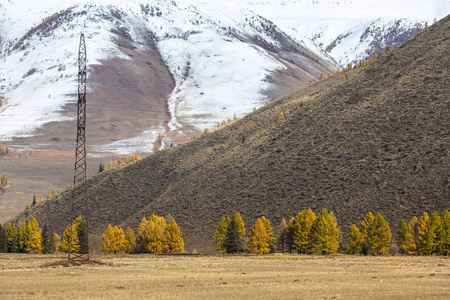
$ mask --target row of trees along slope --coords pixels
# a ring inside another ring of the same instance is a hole
[[[420,255],[450,255],[450,213],[446,209],[440,217],[435,211],[430,217],[425,211],[419,219],[415,215],[407,224],[402,218],[396,230],[397,236],[395,242],[397,248],[393,246],[391,229],[387,221],[378,213],[374,216],[370,211],[358,226],[353,223],[347,233],[349,245],[342,244],[342,235],[340,226],[332,211],[328,211],[324,208],[317,217],[309,207],[300,212],[287,223],[283,217],[278,227],[274,229],[269,219],[263,216],[257,220],[247,235],[244,221],[238,212],[232,217],[222,217],[215,229],[213,248],[219,252],[233,254],[245,251],[254,254],[264,254],[277,252],[286,252],[332,254],[337,252],[353,254],[378,255],[400,252],[401,254]],[[154,254],[177,253],[184,253],[184,243],[181,231],[174,219],[168,220],[154,214],[148,219],[142,218],[136,237],[130,226],[125,231],[117,226],[107,226],[102,237],[101,251],[108,253],[150,253]],[[46,224],[41,231],[35,217],[19,226],[9,223],[4,227],[0,222],[0,252],[52,253],[57,251],[68,252],[70,243],[72,250],[77,251],[86,247],[86,232],[80,216],[64,231],[62,239],[55,233],[51,233]]]
[[[450,20],[448,16],[427,29],[413,39],[369,65],[319,81],[271,103],[258,110],[215,131],[187,143],[161,151],[133,164],[102,172],[88,181],[91,214],[92,234],[100,236],[108,223],[137,229],[141,216],[153,213],[164,216],[170,213],[177,220],[185,235],[186,250],[211,251],[210,237],[214,235],[215,220],[239,210],[245,222],[265,216],[276,223],[295,214],[302,206],[318,211],[323,207],[333,211],[343,227],[348,227],[357,220],[363,219],[368,210],[380,212],[390,224],[398,224],[401,217],[408,219],[425,211],[443,211],[448,208],[450,201],[449,167],[450,163],[449,100],[450,76],[447,70],[450,63],[449,30]],[[40,204],[16,217],[14,221],[19,223],[33,216],[60,232],[68,225],[70,193],[65,193],[58,199]]]

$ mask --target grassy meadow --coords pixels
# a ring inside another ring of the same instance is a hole
[[[92,255],[90,263],[68,264],[66,255],[0,254],[0,299],[450,299],[450,259],[446,257],[373,257],[340,255],[332,256],[299,256],[295,255],[257,256],[187,256],[123,255]]]

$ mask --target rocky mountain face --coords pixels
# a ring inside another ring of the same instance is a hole
[[[310,207],[317,214],[323,207],[333,211],[344,232],[352,223],[361,221],[368,211],[380,212],[394,228],[401,218],[408,219],[426,212],[441,212],[449,208],[450,198],[450,116],[449,111],[450,77],[447,71],[450,60],[450,15],[403,45],[369,65],[321,80],[273,102],[209,134],[203,135],[190,142],[155,153],[136,163],[100,173],[88,180],[92,235],[99,237],[108,223],[136,229],[142,217],[154,214],[175,217],[183,232],[187,249],[210,253],[215,226],[222,216],[240,212],[248,227],[263,214],[276,225],[283,218],[288,219],[301,210]],[[40,223],[45,222],[60,233],[66,227],[71,192],[67,191],[53,200],[42,202],[18,215],[12,221],[20,223],[34,216]]]

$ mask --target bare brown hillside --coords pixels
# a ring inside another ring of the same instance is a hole
[[[263,214],[276,224],[282,217],[289,218],[304,208],[310,207],[316,212],[325,207],[334,211],[345,232],[352,222],[359,222],[368,211],[381,212],[394,228],[399,219],[450,208],[450,15],[412,40],[369,66],[323,80],[275,101],[219,130],[185,144],[156,153],[134,164],[102,173],[89,180],[92,233],[100,234],[108,223],[136,228],[142,218],[153,213],[174,216],[185,235],[185,243],[188,250],[210,251],[215,226],[221,216],[240,212],[248,227]],[[34,216],[40,223],[47,222],[60,233],[67,224],[69,198],[68,193],[57,199],[44,202],[14,218],[16,223]],[[280,111],[285,117],[279,120]]]

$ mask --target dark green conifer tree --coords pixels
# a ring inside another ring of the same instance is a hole
[[[235,218],[233,218],[230,223],[227,229],[224,242],[223,245],[225,249],[226,253],[231,254],[242,252],[243,252],[243,241],[240,234],[238,225]]]
[[[449,255],[450,253],[450,212],[446,209],[442,215],[441,220],[441,222],[442,226],[441,226],[439,234],[440,239],[439,240],[439,250],[442,255]]]
[[[7,226],[6,227],[6,231],[8,242],[8,250],[6,250],[10,253],[15,253],[19,252],[18,247],[18,228],[10,222],[9,222]]]
[[[85,222],[80,222],[77,227],[76,229],[77,231],[78,239],[80,247],[80,253],[87,253],[88,244],[87,237],[87,232]]]
[[[41,234],[42,240],[41,245],[42,243],[42,253],[45,254],[49,254],[54,253],[55,245],[54,234],[50,232],[49,231],[46,223],[45,223]]]
[[[6,227],[5,229],[1,223],[0,224],[0,253],[6,253],[8,249],[8,241],[6,233]]]

